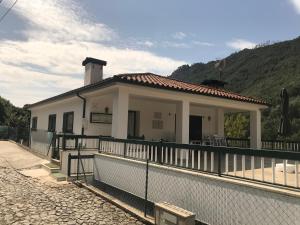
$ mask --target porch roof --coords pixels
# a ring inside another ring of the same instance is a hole
[[[71,97],[81,93],[84,93],[96,90],[96,89],[103,88],[116,84],[117,82],[122,83],[126,83],[136,85],[146,86],[156,88],[176,91],[209,96],[223,98],[256,104],[264,105],[268,105],[266,101],[251,97],[245,96],[222,89],[194,83],[190,83],[155,74],[151,73],[129,73],[127,74],[119,74],[96,83],[81,87],[47,99],[31,104],[26,106],[27,109],[43,104],[55,101],[60,100],[67,97]]]
[[[157,88],[166,89],[170,89],[178,91],[187,92],[191,93],[211,96],[225,98],[252,103],[267,105],[267,102],[253,97],[244,96],[239,94],[235,93],[222,89],[208,86],[200,84],[186,82],[168,77],[163,76],[151,73],[131,73],[127,74],[121,74],[113,76],[121,81],[129,82],[127,83],[137,84],[145,86],[149,86]]]

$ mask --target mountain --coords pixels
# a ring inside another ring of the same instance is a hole
[[[280,114],[280,91],[283,87],[287,89],[290,97],[291,134],[289,135],[289,139],[294,140],[300,140],[300,36],[296,39],[277,43],[263,46],[258,46],[253,49],[246,49],[232,54],[225,58],[226,64],[223,75],[223,80],[228,82],[226,89],[245,95],[261,98],[267,100],[272,106],[263,112],[262,124],[263,128],[262,133],[264,138],[271,139],[277,138],[277,132],[279,124]],[[200,83],[206,79],[218,79],[218,71],[215,67],[216,61],[212,61],[207,63],[197,63],[190,65],[182,65],[171,74],[170,77],[190,82]]]

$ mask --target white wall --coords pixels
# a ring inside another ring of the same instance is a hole
[[[76,134],[81,134],[82,120],[82,104],[83,106],[82,100],[77,97],[75,98],[74,98],[63,101],[52,103],[31,109],[31,118],[34,117],[38,117],[37,125],[37,129],[42,130],[48,130],[48,118],[50,114],[56,114],[56,129],[57,133],[62,132],[63,120],[63,113],[65,112],[69,112],[73,111],[74,113],[74,117],[73,132]]]
[[[158,100],[139,99],[133,98],[135,99],[130,99],[129,109],[132,110],[140,111],[140,135],[145,135],[145,139],[151,140],[167,139],[171,141],[175,141],[175,122],[176,104],[169,102],[162,102]],[[216,109],[208,107],[200,106],[196,106],[192,105],[190,108],[190,115],[197,115],[203,117],[202,127],[203,135],[213,135],[217,133],[216,126]],[[164,122],[164,129],[161,130],[157,129],[152,129],[152,124],[153,116],[154,112],[162,112],[162,119]],[[207,119],[210,115],[210,121]]]
[[[130,99],[129,104],[129,110],[134,110],[140,112],[140,121],[139,136],[144,135],[146,140],[160,140],[161,138],[166,139],[170,141],[175,141],[175,112],[176,108],[175,104],[168,103],[156,101],[141,99]],[[154,112],[160,112],[162,116],[163,124],[163,129],[152,129],[152,121],[154,118]]]
[[[298,225],[300,220],[300,198],[295,196],[290,196],[282,191],[280,193],[270,189],[246,185],[238,182],[230,182],[225,179],[188,171],[155,165],[150,163],[148,177],[149,175],[148,199],[153,202],[161,202],[165,201],[193,212],[195,213],[197,219],[208,224],[215,225],[259,225],[263,224],[270,225],[274,225],[289,224]],[[94,173],[95,179],[140,197],[144,199],[145,193],[145,163],[122,158],[112,157],[100,154],[95,154],[94,165]]]
[[[100,113],[105,113],[105,110],[106,106],[109,110],[108,113],[112,113],[112,106],[113,96],[111,95],[106,95],[102,96],[92,97],[87,98],[86,109],[86,118],[88,122],[87,124],[89,124],[85,128],[85,134],[88,135],[100,135],[111,136],[111,124],[95,123],[90,123],[90,114],[91,112]]]
[[[202,116],[203,117],[202,122],[202,132],[203,136],[212,135],[217,134],[216,125],[216,111],[214,108],[201,106],[196,106],[192,105],[190,108],[190,115]],[[209,119],[210,116],[210,121]]]
[[[146,140],[159,140],[162,138],[171,141],[175,141],[175,122],[176,104],[174,103],[155,100],[136,98],[131,97],[129,101],[129,110],[139,111],[140,113],[139,136],[145,135]],[[63,114],[65,112],[74,111],[74,125],[73,129],[74,133],[79,134],[81,133],[82,121],[82,100],[76,97],[75,98],[46,105],[45,106],[32,109],[32,117],[37,116],[38,120],[37,129],[46,130],[48,129],[48,118],[50,114],[56,114],[56,128],[57,132],[62,132]],[[89,97],[88,96],[86,106],[86,118],[85,135],[102,135],[111,136],[112,124],[90,123],[90,113],[93,112],[104,113],[106,106],[109,110],[109,113],[112,113],[113,103],[113,94],[109,94],[101,96]],[[190,110],[190,115],[197,115],[203,117],[203,135],[212,135],[217,133],[216,126],[216,112],[215,108],[210,108],[208,107],[191,105]],[[155,112],[160,112],[162,115],[163,125],[163,129],[152,129],[152,122]],[[208,118],[210,115],[210,122]]]

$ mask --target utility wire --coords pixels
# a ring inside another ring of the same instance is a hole
[[[5,17],[11,10],[15,5],[16,4],[18,0],[15,0],[15,1],[12,5],[0,18],[0,22],[2,22],[2,21]],[[3,0],[0,0],[0,4],[2,1]]]

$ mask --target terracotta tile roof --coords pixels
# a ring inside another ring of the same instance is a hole
[[[185,92],[202,95],[225,98],[234,100],[247,102],[251,103],[267,105],[266,101],[261,100],[251,97],[245,96],[225,90],[207,86],[199,84],[185,82],[167,77],[162,76],[151,73],[131,73],[127,74],[122,74],[116,75],[112,78],[124,82],[146,86],[154,87],[159,88],[180,91]]]
[[[120,82],[163,89],[183,92],[195,94],[204,95],[241,101],[257,104],[268,105],[266,102],[255,98],[239,95],[241,94],[233,93],[223,89],[219,89],[203,85],[185,82],[167,77],[162,76],[150,73],[131,73],[129,74],[120,74],[103,80],[96,83],[81,87],[55,96],[32,104],[26,106],[27,109],[32,107],[51,102],[68,97],[69,97],[99,89],[100,88],[104,88],[115,84],[115,82]]]

